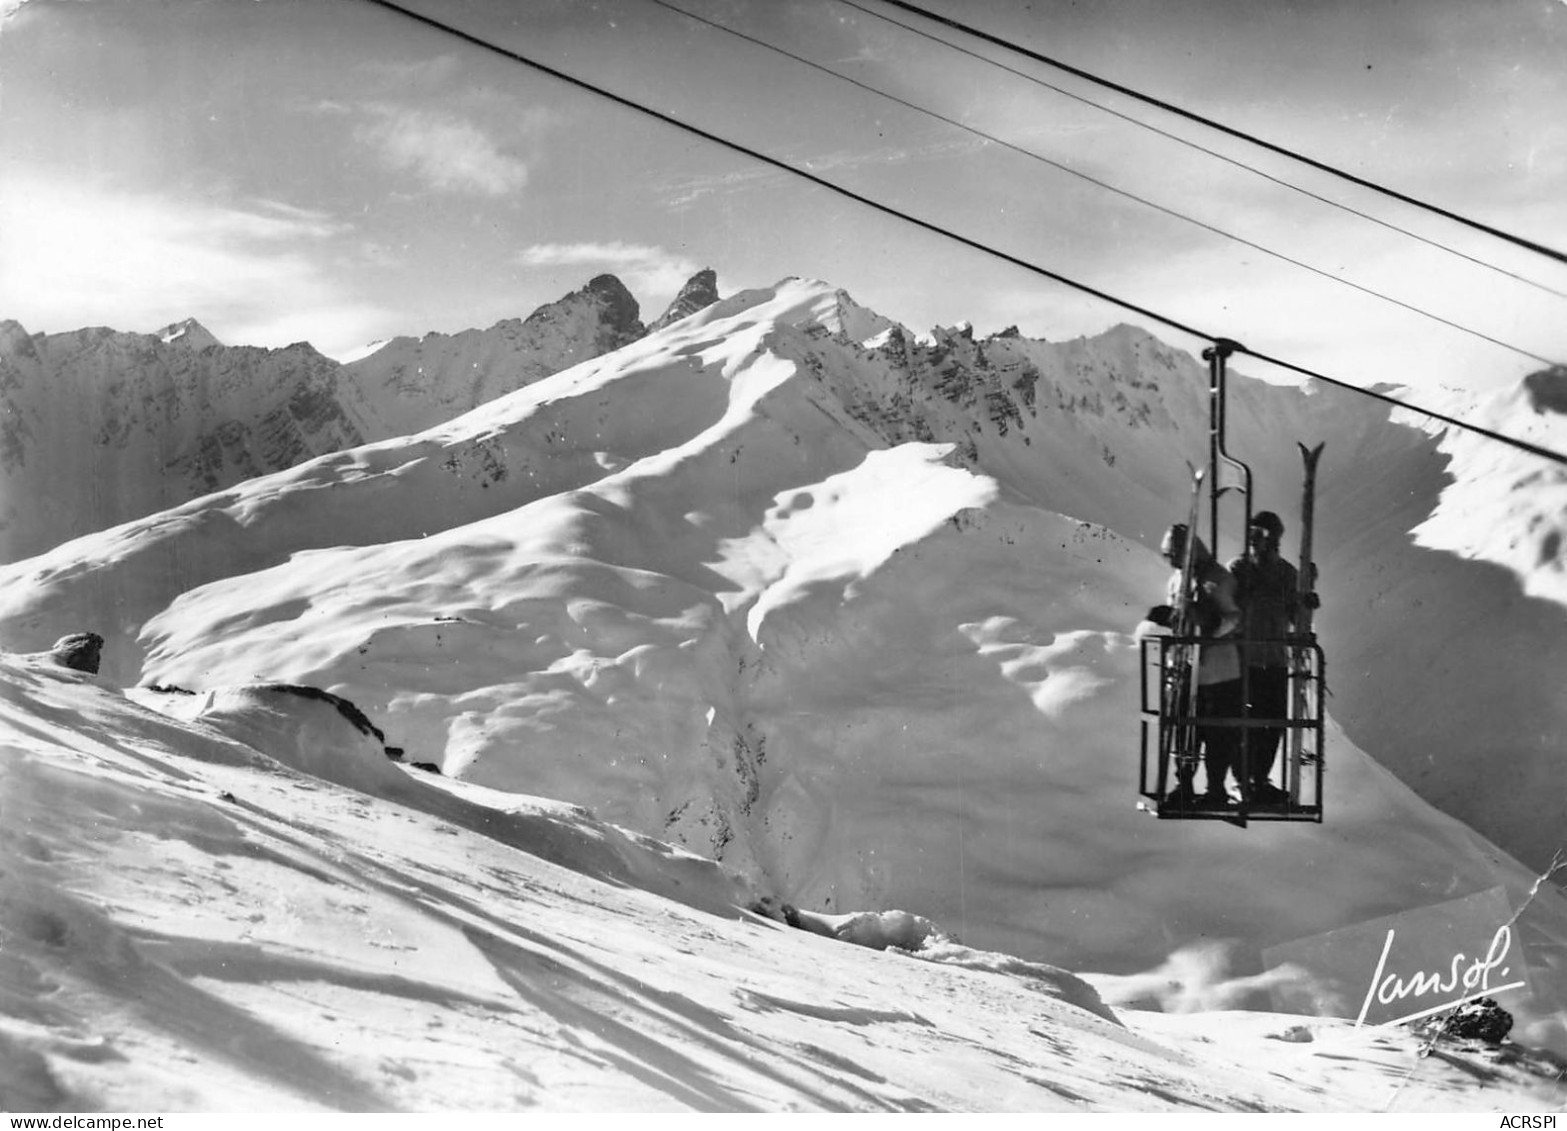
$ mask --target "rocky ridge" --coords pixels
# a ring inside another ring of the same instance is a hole
[[[636,300],[616,277],[601,274],[582,288],[521,318],[503,321],[486,330],[393,339],[362,359],[340,365],[302,342],[282,349],[225,346],[193,318],[145,335],[95,328],[60,334],[30,334],[15,321],[0,322],[0,561],[20,560],[59,543],[327,453],[428,428],[572,365],[618,349],[646,335]],[[705,270],[690,281],[657,325],[666,325],[717,298],[714,274]]]

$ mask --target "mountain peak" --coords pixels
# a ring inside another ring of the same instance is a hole
[[[638,321],[639,305],[634,297],[619,278],[611,274],[602,274],[591,279],[583,290],[577,294],[591,295],[608,306],[613,324],[618,328],[628,328]]]
[[[639,317],[639,303],[615,275],[601,274],[591,279],[585,286],[535,310],[523,323],[536,326],[573,318],[575,312],[588,307],[600,325],[595,336],[595,353],[609,352],[641,337],[646,331]]]
[[[0,354],[13,353],[33,354],[31,335],[20,323],[9,319],[0,320]]]
[[[194,318],[188,318],[182,321],[170,324],[154,332],[157,337],[166,344],[178,344],[198,351],[211,346],[221,346],[221,342]]]
[[[648,327],[648,332],[652,333],[708,307],[720,300],[716,282],[716,272],[710,268],[704,268],[695,274],[685,283],[672,303],[660,317]]]
[[[608,272],[592,277],[582,290],[600,295],[606,298],[617,299],[621,297],[631,297],[629,291],[618,277]]]

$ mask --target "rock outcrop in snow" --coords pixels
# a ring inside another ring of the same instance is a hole
[[[92,674],[98,673],[101,665],[101,654],[104,641],[100,635],[90,632],[69,633],[57,640],[50,650],[50,656],[54,661],[67,668]]]
[[[1529,404],[1536,413],[1548,413],[1567,414],[1567,367],[1556,366],[1527,375],[1523,381]]]

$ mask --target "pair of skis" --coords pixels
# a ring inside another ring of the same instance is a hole
[[[1304,465],[1304,478],[1301,517],[1301,536],[1297,580],[1297,616],[1295,628],[1299,643],[1291,649],[1291,719],[1294,724],[1289,731],[1289,754],[1288,787],[1291,809],[1300,805],[1300,774],[1304,760],[1305,720],[1313,715],[1311,699],[1312,675],[1310,645],[1313,641],[1313,609],[1308,602],[1315,590],[1316,572],[1313,557],[1313,537],[1316,467],[1324,446],[1319,442],[1313,449],[1299,443]],[[1320,759],[1322,750],[1316,749],[1312,755]],[[1321,800],[1319,796],[1315,801],[1320,808]]]
[[[1164,683],[1166,718],[1173,721],[1165,728],[1165,764],[1176,768],[1177,788],[1184,791],[1194,781],[1198,755],[1198,739],[1195,725],[1191,720],[1195,714],[1199,663],[1198,644],[1189,641],[1197,635],[1196,604],[1193,588],[1196,536],[1205,472],[1201,469],[1193,469],[1191,498],[1179,573],[1179,586],[1172,614],[1171,627],[1176,643],[1171,643]]]

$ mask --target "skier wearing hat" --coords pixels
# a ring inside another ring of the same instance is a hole
[[[1288,716],[1290,651],[1285,639],[1296,630],[1303,605],[1317,608],[1316,593],[1300,597],[1296,567],[1281,557],[1278,549],[1285,525],[1273,511],[1260,511],[1253,516],[1247,531],[1247,552],[1230,563],[1229,570],[1236,582],[1238,602],[1242,610],[1241,657],[1246,667],[1247,706],[1249,717],[1282,720]],[[1284,726],[1272,726],[1247,729],[1245,765],[1251,781],[1242,784],[1253,804],[1279,804],[1288,798],[1287,792],[1272,784],[1270,777]]]
[[[1192,576],[1187,584],[1181,570],[1186,556],[1187,525],[1179,523],[1168,528],[1160,549],[1175,571],[1168,582],[1170,604],[1153,607],[1146,619],[1165,628],[1175,627],[1176,610],[1182,603],[1182,585],[1189,584],[1187,593],[1193,605],[1196,634],[1204,638],[1198,657],[1195,713],[1198,717],[1220,719],[1237,718],[1242,714],[1243,698],[1239,655],[1232,637],[1241,624],[1241,612],[1236,600],[1236,583],[1230,572],[1217,562],[1201,538],[1193,534]],[[1224,779],[1232,768],[1239,774],[1240,730],[1234,726],[1208,725],[1198,727],[1206,776],[1204,805],[1221,807],[1229,802]],[[1177,787],[1168,800],[1182,806],[1197,803],[1193,784],[1194,766],[1177,764]]]

